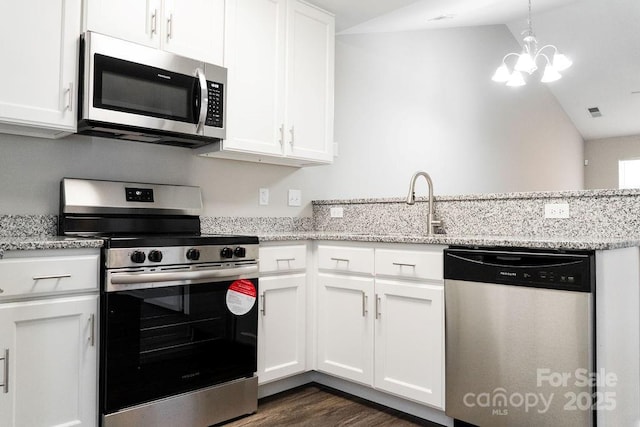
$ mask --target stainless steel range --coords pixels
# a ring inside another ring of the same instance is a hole
[[[59,230],[61,235],[103,237],[105,241],[102,266],[100,364],[100,417],[102,426],[207,426],[257,411],[257,334],[258,238],[252,236],[200,235],[201,192],[197,187],[72,179],[64,178],[61,183]]]

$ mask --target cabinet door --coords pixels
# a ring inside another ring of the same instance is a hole
[[[325,372],[367,385],[373,385],[373,321],[374,317],[373,308],[373,278],[354,277],[328,274],[318,274],[318,369]]]
[[[335,26],[333,17],[325,12],[297,0],[292,0],[288,15],[287,50],[287,83],[286,151],[287,155],[297,158],[328,162],[332,161],[333,154],[334,82],[334,50]]]
[[[258,372],[259,384],[305,371],[306,363],[306,354],[305,288],[306,274],[295,274],[260,278],[259,325],[258,333],[259,339]]]
[[[376,280],[376,295],[377,303],[375,343],[375,387],[432,406],[443,409],[444,361],[444,325],[443,292],[442,286],[437,286],[381,280]]]
[[[225,45],[225,65],[228,69],[228,85],[230,89],[227,102],[227,138],[223,143],[225,150],[239,151],[249,153],[277,155],[283,155],[284,121],[284,51],[286,8],[286,0],[230,0],[228,4],[226,23],[227,27]]]
[[[8,350],[8,358],[3,361],[8,369],[0,370],[0,375],[8,371],[8,378],[0,378],[6,389],[0,388],[0,425],[9,427],[66,425],[81,426],[97,426],[97,352],[96,319],[98,295],[0,304],[0,354]]]
[[[9,127],[15,125],[41,129],[43,135],[60,136],[76,131],[75,119],[77,78],[78,42],[80,32],[81,0],[54,0],[46,1],[22,0],[22,1],[0,1],[0,14],[2,21],[0,28],[0,56],[3,61],[2,77],[0,81],[0,129],[14,133],[39,134],[38,130],[31,132]]]
[[[225,21],[225,0],[164,0],[164,13],[162,21],[162,48],[173,53],[210,63],[223,65],[223,48]]]
[[[160,47],[160,36],[162,17],[162,0],[86,0],[86,29],[148,46],[156,48]]]

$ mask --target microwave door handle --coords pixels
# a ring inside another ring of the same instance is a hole
[[[207,83],[206,78],[202,69],[198,67],[195,72],[196,76],[198,79],[200,87],[200,109],[199,116],[196,129],[196,133],[202,133],[204,126],[206,118],[208,107],[208,96]]]

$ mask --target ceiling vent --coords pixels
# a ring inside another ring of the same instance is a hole
[[[593,108],[588,108],[588,110],[592,118],[597,118],[602,116],[602,114],[600,111],[598,107],[591,107]]]

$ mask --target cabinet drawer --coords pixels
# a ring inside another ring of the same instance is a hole
[[[279,272],[299,270],[304,270],[306,267],[306,245],[291,245],[287,246],[260,247],[259,252],[260,273],[275,272]]]
[[[425,251],[395,250],[393,249],[378,249],[375,256],[376,274],[379,275],[400,277],[407,278],[415,278],[443,281],[443,250]]]
[[[34,296],[51,293],[98,289],[99,277],[99,254],[91,255],[63,256],[20,258],[13,258],[0,260],[0,299],[21,296]]]
[[[319,269],[355,273],[366,273],[373,274],[374,270],[374,248],[368,248],[349,247],[335,246],[328,246],[320,245],[318,248],[318,265]]]

